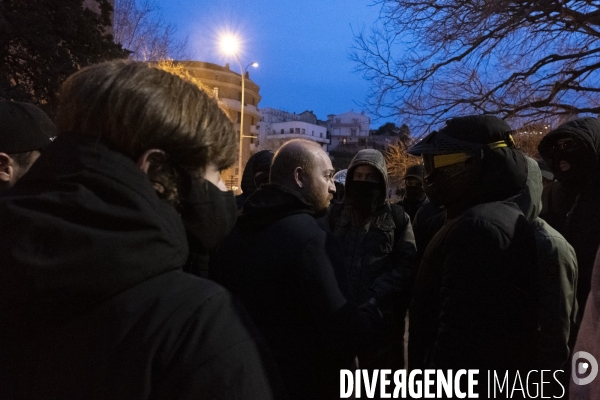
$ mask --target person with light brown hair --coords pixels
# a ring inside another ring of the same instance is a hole
[[[228,213],[226,193],[218,172],[235,162],[236,133],[233,126],[214,100],[196,86],[176,76],[141,62],[115,61],[84,68],[73,75],[62,86],[57,120],[58,136],[28,172],[0,201],[2,268],[0,272],[0,372],[0,398],[137,399],[270,399],[274,397],[254,331],[227,291],[213,283],[182,272],[181,268],[189,253],[182,217],[186,213],[215,222],[215,214]],[[203,228],[221,230],[218,225]]]

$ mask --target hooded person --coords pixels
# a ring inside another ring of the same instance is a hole
[[[346,300],[337,280],[332,249],[336,243],[334,236],[322,228],[317,220],[326,211],[335,190],[333,179],[334,171],[328,156],[319,145],[310,141],[297,139],[285,143],[276,153],[272,164],[269,184],[264,184],[248,198],[233,232],[220,246],[214,259],[215,267],[211,269],[212,276],[240,298],[270,346],[291,399],[339,399],[339,379],[340,369],[350,368],[359,347],[368,335],[371,325],[380,319],[378,308],[367,302],[358,309]]]
[[[600,121],[596,118],[582,118],[565,123],[547,134],[539,144],[538,151],[553,173],[556,180],[545,190],[544,203],[545,207],[539,215],[566,238],[575,250],[578,262],[577,298],[579,307],[578,323],[581,319],[591,285],[592,271],[597,250],[600,244],[600,176],[600,167],[598,159],[600,152]]]
[[[529,370],[536,363],[538,307],[538,273],[535,236],[530,223],[511,198],[521,193],[526,184],[528,168],[526,157],[515,148],[508,125],[498,118],[490,116],[468,116],[450,119],[443,128],[430,134],[409,150],[409,154],[423,156],[425,170],[424,183],[426,192],[431,201],[446,207],[446,222],[429,243],[418,271],[411,308],[410,333],[412,359],[416,362],[408,368],[471,369],[504,371]],[[480,384],[478,389],[482,394],[487,388]]]
[[[269,182],[269,173],[274,154],[272,150],[262,150],[250,156],[243,172],[241,185],[242,193],[236,197],[236,202],[238,210],[242,209],[245,202],[250,195],[258,188],[262,185]]]
[[[48,116],[40,109],[32,104],[20,102],[0,100],[0,193],[4,192],[15,184],[29,169],[37,159],[43,149],[50,144],[52,139],[56,136],[56,128]]]
[[[62,84],[57,119],[58,136],[21,180],[0,199],[0,246],[3,256],[0,274],[0,372],[0,398],[13,399],[52,398],[77,399],[160,399],[186,398],[269,399],[275,397],[267,374],[268,362],[261,353],[255,332],[248,318],[226,290],[212,282],[184,273],[181,268],[189,253],[181,214],[190,186],[200,186],[199,192],[218,192],[223,185],[218,172],[235,162],[236,135],[233,125],[214,100],[193,83],[144,63],[120,60],[82,68]]]
[[[405,183],[405,194],[402,200],[396,203],[401,206],[409,216],[414,226],[415,216],[420,208],[429,202],[426,194],[423,188],[423,179],[424,169],[422,165],[414,165],[407,168],[406,173],[403,179]]]
[[[537,256],[540,292],[539,303],[539,369],[556,371],[560,370],[568,371],[569,356],[571,352],[570,339],[576,320],[578,306],[576,297],[577,287],[577,259],[573,248],[564,237],[539,216],[542,204],[543,174],[537,161],[528,157],[528,173],[526,185],[523,191],[513,199],[533,227],[536,241]],[[562,374],[560,380],[562,387],[568,387],[568,374]],[[554,387],[557,395],[562,392],[562,388]]]
[[[351,299],[357,303],[371,302],[382,309],[387,326],[382,333],[383,337],[381,341],[358,357],[361,368],[385,368],[398,369],[404,366],[403,346],[404,320],[409,301],[416,250],[410,219],[401,207],[386,200],[388,178],[385,160],[381,152],[371,149],[366,149],[358,152],[351,162],[347,172],[344,202],[331,205],[329,212],[330,225],[333,232],[342,242],[345,268],[350,287]]]

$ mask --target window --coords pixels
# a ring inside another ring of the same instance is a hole
[[[213,97],[217,99],[219,98],[219,89],[218,87],[214,87],[213,90]]]
[[[302,134],[305,135],[305,130],[303,127],[302,132]]]
[[[238,92],[238,101],[242,102],[241,101],[242,93],[240,92]]]
[[[340,124],[341,123],[341,119],[340,118],[336,118],[335,121],[336,124]]]
[[[251,118],[251,125],[255,125],[255,120],[253,116]]]
[[[239,123],[241,123],[241,112],[237,112],[237,118],[236,122]]]
[[[293,134],[294,132],[294,128],[290,128],[289,130],[291,131],[288,133]]]
[[[284,129],[281,129],[281,132],[279,133],[284,134]]]
[[[254,144],[254,137],[251,137],[250,140],[250,144]]]
[[[366,139],[364,138],[359,138],[359,145],[362,146],[366,146]]]
[[[322,131],[320,134],[320,138],[323,138],[323,134]]]
[[[352,136],[356,136],[357,132],[357,129],[351,129],[351,134]]]
[[[347,138],[345,137],[343,138],[342,139],[342,143],[344,146],[347,142]]]
[[[296,134],[300,134],[300,128],[295,128],[295,132]]]

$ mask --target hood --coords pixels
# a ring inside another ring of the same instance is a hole
[[[387,190],[388,180],[387,168],[385,159],[383,155],[380,151],[373,149],[365,149],[358,152],[351,162],[347,171],[345,189],[346,194],[352,193],[354,178],[353,180],[354,171],[358,165],[370,165],[374,167],[379,171],[383,178],[381,186],[381,195],[378,203],[382,204],[385,202]]]
[[[237,225],[242,229],[251,228],[261,228],[287,216],[304,213],[315,217],[315,212],[311,204],[307,203],[303,196],[296,192],[278,184],[270,184],[262,184],[245,202],[242,214],[238,217],[238,221]]]
[[[254,154],[249,158],[247,163],[243,172],[241,186],[242,192],[247,196],[253,193],[257,188],[255,182],[255,174],[258,172],[268,172],[274,155],[271,150],[263,150]]]
[[[540,142],[538,149],[539,153],[551,170],[553,169],[552,148],[559,139],[569,136],[578,138],[585,143],[588,148],[593,150],[597,158],[600,154],[600,120],[597,118],[589,117],[587,118],[582,118],[570,121],[560,126],[556,129],[548,133]]]
[[[20,314],[37,323],[64,321],[141,282],[164,272],[180,268],[185,263],[188,251],[184,227],[179,216],[173,207],[158,198],[149,179],[134,162],[97,138],[80,135],[60,136],[49,146],[25,176],[0,199],[0,220],[3,227],[0,233],[0,250],[3,255],[2,268],[0,272],[0,308],[7,312]]]
[[[543,188],[541,171],[538,164],[534,159],[527,157],[528,169],[527,178],[525,186],[521,193],[520,193],[512,199],[519,207],[529,222],[531,222],[540,215],[542,204],[542,194]]]

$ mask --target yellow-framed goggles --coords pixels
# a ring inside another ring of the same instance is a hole
[[[433,156],[433,168],[439,168],[463,162],[471,158],[474,155],[467,153],[450,153],[452,154],[436,155]],[[504,140],[496,142],[487,145],[491,150],[499,148],[508,147],[508,143]],[[512,137],[509,136],[509,141],[514,143]]]

